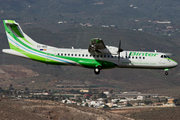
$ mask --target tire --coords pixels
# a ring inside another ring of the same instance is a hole
[[[94,72],[96,75],[100,74],[100,67],[96,67],[94,70]]]
[[[165,71],[165,75],[168,75],[168,73],[169,72]]]

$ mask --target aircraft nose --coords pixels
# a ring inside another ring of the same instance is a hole
[[[175,65],[173,66],[178,66],[178,63],[176,62],[172,63]]]

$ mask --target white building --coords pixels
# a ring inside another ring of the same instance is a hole
[[[142,100],[146,97],[143,96],[137,96],[137,100]]]

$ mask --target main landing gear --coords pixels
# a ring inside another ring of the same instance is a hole
[[[170,69],[164,69],[165,73],[165,75],[168,75],[168,70]]]
[[[101,66],[97,66],[94,70],[94,72],[96,75],[100,74]]]

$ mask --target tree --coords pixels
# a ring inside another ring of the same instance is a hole
[[[146,101],[145,99],[144,104],[147,105],[152,104],[152,101]]]
[[[13,90],[13,85],[11,84],[10,83],[9,90]]]
[[[0,92],[4,91],[3,90],[0,86]]]
[[[91,96],[86,96],[85,99],[89,99],[90,97]]]
[[[1,97],[3,97],[4,93],[2,91],[1,93]]]
[[[106,99],[104,99],[104,103],[108,103],[108,100]]]
[[[19,96],[17,95],[17,91],[15,89],[14,93],[15,97]]]
[[[106,94],[105,94],[102,92],[98,94],[98,98],[107,98]]]
[[[79,98],[75,101],[81,103],[82,103],[82,101],[80,97],[77,97]]]
[[[28,92],[28,87],[26,87],[25,90],[25,94],[28,95],[29,91]]]
[[[54,96],[53,97],[52,95],[51,100],[54,101]]]
[[[106,105],[102,108],[110,108],[108,107],[110,106]]]
[[[96,95],[93,95],[92,99],[95,100],[97,99]]]
[[[28,91],[28,87],[26,87],[25,89],[26,93]]]
[[[89,106],[87,102],[85,105],[87,108]]]
[[[111,94],[113,94],[113,90],[112,89],[108,92]]]

